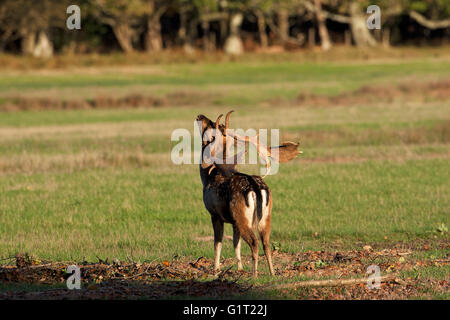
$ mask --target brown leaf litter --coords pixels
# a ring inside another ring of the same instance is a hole
[[[225,297],[258,297],[275,298],[267,293],[276,289],[280,298],[309,299],[402,299],[418,297],[427,297],[427,291],[446,293],[449,289],[448,279],[443,280],[426,277],[407,278],[401,276],[402,272],[428,266],[448,267],[450,262],[450,254],[444,257],[429,259],[419,259],[414,253],[431,250],[432,246],[443,249],[450,249],[450,243],[446,239],[428,243],[410,246],[401,243],[392,247],[372,245],[370,251],[364,244],[357,250],[328,250],[293,253],[274,251],[273,256],[277,276],[268,282],[252,282],[250,270],[237,272],[234,258],[223,259],[220,273],[213,272],[213,261],[204,257],[195,259],[181,258],[159,262],[121,262],[116,259],[111,263],[101,259],[96,263],[83,262],[78,264],[81,274],[82,290],[70,290],[66,288],[66,281],[70,275],[66,273],[67,267],[73,263],[64,263],[40,261],[26,254],[17,255],[3,260],[10,262],[0,266],[0,283],[7,286],[16,284],[38,286],[32,290],[17,290],[7,289],[0,293],[0,299],[160,299],[176,297],[201,297],[206,298]],[[379,289],[369,289],[361,278],[367,277],[366,271],[369,265],[379,265],[382,276],[387,276]],[[314,282],[312,286],[305,285],[305,281],[313,281],[335,279],[331,286]],[[264,277],[267,273],[264,257],[260,256],[260,275]],[[251,266],[250,256],[243,259],[246,266]],[[282,284],[296,283],[303,281],[300,285],[288,285],[284,289]]]

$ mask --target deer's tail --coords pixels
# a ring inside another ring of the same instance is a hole
[[[256,230],[256,228],[259,222],[262,218],[263,212],[263,201],[262,192],[263,190],[259,188],[254,188],[257,189],[252,192],[253,201],[256,204],[254,209],[252,225],[253,230]]]

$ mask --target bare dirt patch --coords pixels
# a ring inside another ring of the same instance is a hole
[[[300,93],[292,104],[299,105],[316,105],[325,106],[348,105],[352,105],[383,102],[390,103],[397,101],[416,101],[420,102],[435,101],[447,101],[450,97],[450,80],[439,80],[441,81],[421,82],[407,82],[396,85],[388,86],[363,86],[355,91],[347,92],[332,96]]]
[[[185,90],[172,92],[159,96],[154,96],[137,93],[122,96],[104,95],[99,95],[93,98],[87,98],[63,99],[43,97],[25,97],[17,96],[5,97],[3,103],[0,104],[0,111],[45,110],[104,109],[135,108],[155,108],[167,106],[178,106],[213,105],[221,93],[214,93],[190,91]],[[407,82],[390,86],[364,86],[356,90],[331,96],[324,94],[300,93],[294,101],[286,101],[279,97],[268,100],[264,104],[275,106],[282,104],[297,106],[309,105],[320,106],[341,106],[376,103],[410,102],[446,101],[450,99],[450,80],[442,80],[427,82]]]
[[[269,282],[259,284],[250,282],[250,271],[236,272],[234,259],[229,258],[222,261],[222,272],[216,273],[212,270],[213,260],[202,257],[195,260],[175,258],[171,261],[137,263],[104,260],[99,259],[98,263],[78,262],[81,272],[82,290],[69,290],[65,288],[65,283],[69,275],[65,272],[71,263],[56,263],[39,261],[25,254],[13,256],[6,265],[0,266],[0,284],[5,285],[17,284],[42,285],[56,285],[61,287],[29,290],[11,290],[0,292],[0,299],[135,299],[140,298],[155,299],[193,296],[210,298],[219,297],[271,297],[266,295],[277,284],[288,282],[295,283],[299,278],[314,279],[350,279],[366,277],[367,266],[375,264],[380,267],[382,275],[391,274],[399,275],[391,280],[384,282],[378,290],[369,289],[365,283],[347,285],[285,289],[279,290],[281,297],[294,297],[300,299],[402,299],[418,297],[428,298],[427,290],[436,294],[448,292],[449,288],[448,279],[435,279],[427,277],[414,277],[401,276],[401,272],[429,266],[444,268],[450,266],[450,254],[440,258],[420,259],[414,254],[438,248],[446,250],[450,248],[449,240],[444,239],[431,242],[419,242],[411,245],[402,243],[391,246],[364,246],[358,250],[342,250],[306,251],[295,254],[274,251],[276,277]],[[268,272],[262,264],[259,274],[264,275]],[[250,265],[249,257],[245,258],[245,264]]]
[[[169,93],[164,96],[153,96],[136,93],[118,97],[106,95],[99,95],[94,98],[61,100],[63,99],[43,97],[15,97],[5,98],[5,102],[0,105],[0,111],[6,112],[32,110],[38,111],[45,110],[66,110],[89,109],[109,109],[132,108],[155,108],[169,106],[189,106],[201,103],[212,103],[214,97],[207,93],[179,91]]]
[[[158,107],[165,106],[168,102],[163,98],[139,95],[136,94],[118,98],[103,96],[99,96],[93,99],[77,100],[64,100],[49,98],[27,98],[21,97],[9,99],[5,104],[0,105],[0,111],[46,110],[63,110],[86,109],[122,108],[149,107]]]

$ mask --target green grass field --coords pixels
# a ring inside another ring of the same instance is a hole
[[[203,205],[201,184],[197,165],[174,165],[170,160],[170,133],[177,128],[186,128],[193,133],[195,116],[200,113],[215,119],[218,114],[233,109],[232,126],[236,128],[279,128],[282,139],[302,142],[300,148],[304,153],[293,162],[281,165],[278,174],[266,178],[274,199],[272,231],[272,242],[284,252],[297,253],[306,250],[330,250],[360,248],[366,244],[386,246],[401,242],[413,242],[419,239],[448,239],[448,232],[437,232],[438,226],[450,227],[450,99],[377,101],[350,105],[327,106],[313,105],[294,106],[286,102],[305,92],[326,95],[350,92],[364,85],[393,85],[410,81],[449,80],[450,62],[446,60],[421,59],[392,62],[353,63],[335,62],[239,62],[161,65],[128,71],[112,70],[40,73],[36,71],[0,74],[0,102],[14,97],[89,98],[100,92],[105,95],[122,95],[132,92],[161,95],[173,92],[192,92],[198,95],[216,96],[206,104],[200,99],[198,105],[155,108],[83,110],[24,111],[0,113],[0,259],[22,251],[43,259],[58,261],[96,261],[97,257],[124,260],[130,258],[141,261],[170,260],[175,255],[192,259],[202,256],[213,258],[213,242],[197,240],[212,235],[209,215]],[[223,258],[234,257],[231,241],[225,240]],[[258,173],[259,166],[243,166],[245,172]],[[449,250],[437,250],[438,255],[445,256]],[[244,244],[243,254],[249,256],[249,248]],[[231,236],[231,227],[227,226],[224,233]]]

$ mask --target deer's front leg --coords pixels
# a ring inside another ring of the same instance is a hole
[[[222,246],[223,236],[224,224],[219,218],[213,217],[212,216],[212,221],[214,232],[214,247],[215,255],[214,266],[214,270],[219,270],[220,264],[220,258]]]

